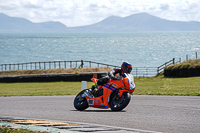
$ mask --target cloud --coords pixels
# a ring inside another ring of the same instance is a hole
[[[161,10],[168,10],[169,9],[169,5],[167,4],[161,4],[160,7]]]
[[[200,0],[159,0],[161,1],[153,0],[17,0],[13,1],[9,0],[0,0],[0,12],[9,15],[9,16],[22,17],[34,22],[55,21],[59,21],[63,23],[68,26],[76,26],[87,25],[95,23],[100,21],[110,16],[116,16],[125,17],[137,13],[144,12],[166,19],[170,20],[187,21],[200,21]]]

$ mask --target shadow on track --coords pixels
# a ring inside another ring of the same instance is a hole
[[[71,111],[84,112],[127,112],[125,110],[119,111],[105,110],[85,110],[81,111],[77,110],[71,110]]]

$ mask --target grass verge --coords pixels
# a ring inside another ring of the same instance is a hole
[[[151,78],[143,77],[136,77],[135,80],[136,88],[134,93],[132,94],[145,95],[170,95],[191,96],[200,96],[200,77],[180,78],[175,78],[153,77],[149,77]],[[56,95],[75,95],[79,92],[81,91],[81,82],[41,82],[39,83],[0,83],[0,96],[37,96]],[[92,82],[88,82],[88,87],[91,87],[94,83]]]
[[[0,127],[0,133],[40,133],[42,132],[38,132],[24,129],[16,129],[5,127]]]
[[[142,77],[144,78],[137,78],[135,79],[136,89],[134,94],[145,95],[171,95],[188,96],[200,96],[200,77],[181,78],[165,78],[161,77],[149,78]]]

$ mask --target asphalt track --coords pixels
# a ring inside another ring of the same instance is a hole
[[[73,100],[75,96],[39,96],[5,97],[0,97],[0,116],[8,116],[29,118],[42,119],[54,120],[61,121],[68,121],[77,122],[88,123],[120,127],[136,129],[144,131],[166,132],[169,133],[200,133],[200,97],[190,96],[154,96],[136,95],[132,95],[130,104],[122,111],[118,112],[113,112],[109,109],[104,109],[90,108],[84,111],[78,111],[74,109],[73,104]]]

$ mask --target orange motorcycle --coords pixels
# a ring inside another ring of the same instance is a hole
[[[120,111],[124,109],[129,103],[131,99],[131,94],[133,93],[135,89],[135,85],[133,79],[133,75],[129,74],[124,74],[124,78],[120,80],[114,80],[110,79],[107,83],[103,85],[98,87],[98,90],[93,90],[89,88],[90,89],[85,89],[82,91],[75,97],[74,102],[74,107],[78,110],[84,110],[88,108],[88,107],[103,108],[111,108],[112,111]],[[98,79],[93,78],[91,79],[95,84],[98,80]]]

